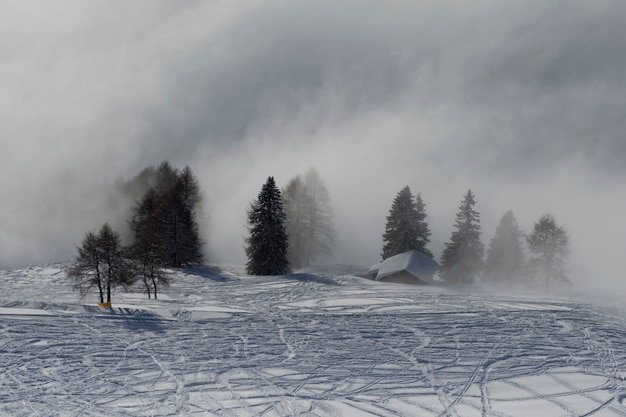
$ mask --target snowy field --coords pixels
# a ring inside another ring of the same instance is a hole
[[[247,277],[237,267],[207,268],[177,273],[174,284],[155,302],[138,293],[114,294],[114,309],[96,307],[96,296],[80,301],[67,281],[60,265],[0,271],[0,416],[496,416],[626,416],[626,307],[568,299],[486,295],[452,290],[377,283],[333,271],[277,277]]]

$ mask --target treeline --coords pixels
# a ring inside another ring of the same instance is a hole
[[[127,192],[141,196],[131,209],[131,216],[128,222],[132,235],[132,242],[127,246],[122,245],[119,233],[113,230],[106,222],[97,233],[93,231],[88,232],[78,248],[78,254],[75,262],[67,271],[68,276],[75,281],[75,287],[84,296],[95,287],[99,290],[100,303],[111,303],[111,288],[120,287],[126,288],[140,281],[149,297],[157,298],[159,288],[169,285],[170,279],[167,269],[201,265],[204,261],[199,229],[196,217],[202,199],[197,179],[190,168],[186,167],[181,170],[171,166],[167,161],[158,166],[145,168],[137,177],[125,184]]]
[[[558,226],[553,215],[542,215],[528,235],[520,230],[513,212],[509,210],[502,217],[487,250],[481,240],[480,214],[475,208],[476,200],[472,191],[468,190],[462,200],[455,218],[453,230],[439,261],[438,277],[445,285],[469,284],[480,280],[491,283],[529,286],[541,280],[547,290],[554,281],[565,285],[570,282],[567,275],[568,235],[563,226]],[[248,211],[249,237],[245,238],[248,273],[259,275],[278,275],[287,273],[293,268],[307,266],[312,259],[329,251],[335,234],[327,191],[317,172],[311,170],[304,176],[294,177],[282,191],[278,188],[273,177],[269,177]],[[383,260],[412,249],[417,250],[432,258],[433,254],[429,248],[431,231],[427,222],[426,206],[420,194],[414,195],[407,185],[396,196],[387,217],[381,255]]]
[[[567,275],[568,235],[565,229],[557,224],[553,216],[548,214],[541,216],[529,234],[525,234],[520,230],[515,216],[511,210],[507,211],[501,219],[487,249],[481,241],[480,213],[475,209],[476,199],[472,191],[468,190],[461,201],[454,223],[454,228],[440,258],[438,274],[443,283],[450,285],[472,283],[478,280],[491,283],[527,286],[540,280],[548,290],[552,282],[569,284],[569,279]],[[408,186],[398,193],[393,202],[388,216],[383,241],[382,260],[414,248],[432,258],[434,254],[426,247],[430,240],[431,231],[426,221],[425,205],[419,193],[415,197]]]
[[[132,180],[123,184],[124,192],[137,197],[127,221],[132,236],[128,245],[122,245],[120,235],[107,223],[98,231],[89,231],[78,248],[77,260],[66,272],[75,282],[75,287],[83,296],[97,287],[101,303],[111,303],[111,289],[117,287],[127,288],[140,282],[149,298],[157,298],[159,289],[170,284],[169,268],[196,266],[203,264],[203,243],[199,236],[197,217],[202,198],[197,179],[189,167],[178,169],[163,161],[160,165],[146,168]],[[522,233],[511,210],[503,215],[488,248],[481,241],[480,213],[475,209],[475,195],[469,189],[461,201],[452,233],[440,257],[438,275],[444,284],[466,284],[481,280],[485,282],[527,284],[541,278],[547,290],[552,282],[569,283],[567,275],[568,235],[564,228],[557,225],[553,215],[543,215],[529,234]],[[248,235],[245,239],[246,267],[250,275],[280,275],[305,267],[331,253],[336,233],[328,190],[315,168],[302,175],[296,175],[280,190],[273,177],[269,177],[247,211]],[[413,248],[434,259],[429,247],[431,231],[427,221],[426,205],[419,193],[415,196],[407,185],[395,197],[386,220],[381,256],[383,260]]]

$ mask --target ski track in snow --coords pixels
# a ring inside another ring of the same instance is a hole
[[[377,283],[347,275],[319,274],[296,274],[285,277],[247,277],[235,267],[207,268],[177,272],[173,286],[162,291],[162,300],[148,300],[137,294],[115,293],[113,310],[90,305],[93,300],[79,301],[62,271],[63,264],[0,271],[0,415],[21,416],[529,416],[626,416],[626,309],[594,303],[559,299],[485,295],[441,289]]]

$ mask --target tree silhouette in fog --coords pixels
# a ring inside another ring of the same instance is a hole
[[[530,254],[530,267],[534,277],[544,280],[545,289],[549,291],[551,281],[556,281],[563,284],[569,284],[570,281],[567,275],[567,269],[566,265],[569,252],[569,238],[567,232],[562,226],[558,226],[552,215],[547,214],[542,216],[534,225],[533,230],[527,238]]]
[[[449,242],[445,244],[445,248],[442,254],[439,272],[441,279],[448,284],[462,284],[473,283],[480,274],[483,266],[484,245],[480,240],[481,231],[480,224],[480,215],[474,208],[476,203],[474,195],[471,190],[468,190],[463,199],[459,207],[459,211],[456,216],[455,229],[452,234]]]

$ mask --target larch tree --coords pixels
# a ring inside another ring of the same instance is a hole
[[[67,276],[75,281],[75,289],[79,290],[82,297],[86,296],[94,287],[98,287],[100,303],[111,303],[111,297],[112,289],[116,287],[128,287],[134,283],[133,268],[125,256],[121,241],[120,235],[111,228],[109,224],[105,223],[97,235],[93,232],[88,232],[78,248],[78,255],[73,265],[67,269]]]
[[[496,228],[496,233],[488,246],[483,279],[489,282],[514,284],[524,277],[525,259],[523,244],[523,234],[520,230],[517,221],[513,212],[509,209],[502,217]]]
[[[202,202],[202,198],[198,180],[193,173],[189,166],[185,166],[180,172],[178,176],[176,186],[182,200],[188,206],[193,210],[196,210]]]
[[[161,244],[161,257],[165,265],[176,268],[201,265],[203,261],[203,256],[201,251],[202,245],[199,236],[199,230],[194,213],[175,190],[171,192],[160,196],[155,213],[155,221],[158,222],[156,235]]]
[[[78,290],[83,298],[87,295],[92,288],[97,287],[99,291],[99,295],[100,303],[105,303],[104,296],[105,292],[104,287],[104,278],[101,271],[103,262],[97,236],[94,232],[90,231],[85,236],[81,243],[77,248],[78,254],[74,263],[66,270],[67,276],[75,282],[74,289]]]
[[[289,240],[288,258],[292,267],[297,268],[305,267],[324,256],[331,254],[334,241],[336,235],[333,222],[333,213],[330,203],[329,192],[316,169],[312,168],[305,173],[304,177],[298,175],[292,179],[282,191],[286,220],[286,227]]]
[[[153,186],[145,192],[141,199],[133,208],[130,226],[135,238],[133,245],[135,255],[144,260],[148,257],[152,259],[151,264],[178,268],[182,267],[199,265],[203,263],[202,242],[199,236],[199,227],[196,219],[198,207],[201,201],[198,181],[189,167],[185,167],[181,172],[167,162],[163,162],[158,167],[143,170],[141,176],[141,184],[149,184]],[[140,251],[149,249],[152,253],[143,253]],[[148,235],[151,242],[145,242]]]
[[[134,208],[135,215],[130,224],[131,229],[134,234],[134,240],[129,249],[130,258],[134,261],[134,266],[138,275],[140,276],[149,299],[153,294],[155,299],[158,297],[158,291],[160,287],[167,287],[170,283],[171,279],[169,274],[164,269],[165,262],[162,256],[161,244],[158,234],[158,223],[151,218],[156,210],[157,196],[153,188],[146,193],[141,201]]]
[[[245,250],[248,260],[246,265],[248,273],[252,275],[282,275],[290,272],[289,263],[287,255],[288,245],[288,239],[285,224],[286,220],[281,193],[277,187],[273,177],[269,177],[263,186],[256,200],[252,202],[247,214],[249,231],[250,235],[245,239],[246,245]]]
[[[544,280],[545,289],[549,291],[551,281],[556,281],[562,284],[571,284],[567,274],[567,258],[569,254],[569,238],[567,232],[562,226],[558,226],[553,216],[548,214],[542,216],[534,225],[532,233],[526,237],[530,253],[530,267],[534,276]]]
[[[148,227],[154,228],[154,220],[153,218],[157,205],[158,196],[154,188],[149,188],[140,201],[136,202],[132,209],[132,216],[129,225],[135,241],[136,242],[143,238],[144,232]]]
[[[307,221],[304,214],[307,212],[304,186],[301,175],[297,175],[289,181],[282,191],[283,200],[286,219],[285,225],[289,243],[288,248],[288,258],[291,268],[298,269],[305,266],[307,242]]]
[[[395,255],[411,250],[417,250],[433,258],[432,253],[427,249],[426,245],[430,242],[429,237],[431,233],[428,225],[425,220],[426,216],[425,205],[419,193],[416,199],[412,193],[409,186],[406,186],[397,194],[392,204],[387,220],[384,234],[383,235],[383,246],[381,255],[383,260]]]
[[[155,188],[158,194],[166,194],[171,192],[176,189],[178,181],[179,173],[178,169],[174,167],[173,168],[168,161],[164,161],[156,167],[154,171],[155,175],[154,184],[155,182]]]
[[[456,216],[455,229],[451,235],[450,241],[446,243],[441,259],[439,271],[439,275],[446,284],[461,284],[472,283],[480,275],[483,265],[484,249],[484,245],[480,240],[481,231],[480,224],[480,215],[474,208],[476,203],[474,195],[469,189],[463,199],[459,207],[459,211]]]

